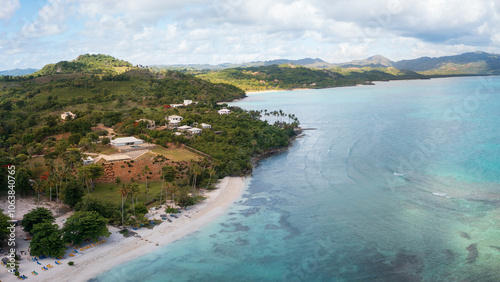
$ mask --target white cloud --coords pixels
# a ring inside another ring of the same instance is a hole
[[[82,53],[104,53],[139,64],[204,63],[236,62],[285,58],[297,59],[305,57],[318,57],[331,62],[341,62],[381,54],[394,60],[426,56],[438,56],[478,50],[500,53],[500,7],[495,0],[280,0],[271,1],[217,0],[213,2],[198,0],[177,1],[137,0],[51,0],[35,15],[34,20],[16,28],[21,31],[12,45],[1,43],[3,53],[12,52],[25,64],[35,64],[39,67],[45,64],[65,59],[72,59]],[[5,65],[15,62],[0,54],[0,61]],[[18,3],[15,1],[0,0],[4,3]],[[32,60],[22,60],[23,55]]]
[[[44,37],[62,33],[65,30],[64,23],[66,19],[65,3],[60,0],[49,0],[47,4],[42,7],[38,12],[37,16],[31,21],[26,22],[19,32],[18,36],[25,38]]]
[[[1,6],[0,13],[0,20],[3,20],[11,18],[11,16],[17,11],[20,6],[19,0],[0,0],[0,8]]]

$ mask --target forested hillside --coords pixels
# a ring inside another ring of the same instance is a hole
[[[217,71],[208,71],[195,76],[214,82],[233,84],[245,90],[272,90],[302,88],[322,88],[344,86],[350,86],[360,84],[368,84],[374,81],[404,79],[418,79],[425,78],[425,76],[411,71],[401,71],[393,68],[389,69],[381,68],[347,68],[315,69],[287,64],[282,65],[276,65],[256,67],[226,69]]]

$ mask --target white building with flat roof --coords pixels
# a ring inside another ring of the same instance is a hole
[[[135,137],[124,137],[120,138],[117,138],[110,141],[111,145],[116,146],[127,146],[143,144],[144,142],[144,141]]]
[[[185,125],[178,127],[177,130],[183,132],[188,130],[192,128],[192,127]]]
[[[218,110],[219,115],[227,115],[232,111],[226,108],[222,108],[224,109]]]
[[[197,128],[191,128],[187,130],[188,133],[194,135],[196,135],[201,134],[202,130],[203,129]]]
[[[210,124],[202,123],[201,122],[201,127],[204,129],[211,129],[211,125]]]
[[[179,121],[179,122],[183,120],[183,117],[181,116],[176,115],[173,115],[166,117],[166,120],[169,121]]]

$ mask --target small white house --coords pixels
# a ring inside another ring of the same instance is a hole
[[[179,132],[178,132],[173,133],[177,136],[183,135],[183,133]]]
[[[171,121],[177,121],[181,122],[183,119],[183,117],[176,115],[173,115],[166,117],[166,120],[170,122]]]
[[[192,127],[185,125],[183,126],[181,126],[177,128],[177,130],[183,132],[188,130],[192,128]]]
[[[133,137],[123,137],[121,138],[117,138],[110,141],[111,145],[116,146],[130,146],[142,144],[144,143],[144,141],[140,139]]]
[[[94,163],[94,159],[91,157],[89,156],[85,159],[83,159],[83,164],[85,165],[92,164]]]
[[[201,127],[204,129],[211,129],[211,125],[210,124],[202,123],[201,122]]]
[[[228,110],[230,109],[224,108],[220,110],[218,110],[219,115],[227,115],[232,111]]]
[[[184,106],[187,106],[193,103],[193,101],[191,100],[184,100],[183,103]]]
[[[177,128],[179,126],[180,122],[180,121],[175,120],[173,121],[169,121],[167,127],[173,129]]]
[[[171,107],[174,108],[181,107],[185,105],[183,104],[170,104]]]
[[[74,119],[78,116],[77,115],[72,113],[73,112],[68,111],[70,112],[65,112],[61,114],[61,119],[65,120],[68,119]]]
[[[194,135],[196,135],[201,134],[202,130],[203,129],[197,128],[191,128],[187,130],[188,133]]]

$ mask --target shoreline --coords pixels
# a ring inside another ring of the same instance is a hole
[[[144,229],[134,230],[140,237],[130,237],[126,238],[118,232],[120,228],[109,225],[110,237],[104,238],[106,242],[89,249],[81,251],[73,257],[67,256],[72,252],[73,248],[68,249],[64,258],[60,260],[62,264],[58,266],[53,258],[39,260],[43,265],[30,261],[28,257],[23,257],[19,270],[21,275],[25,275],[38,281],[87,281],[94,278],[116,266],[127,262],[156,250],[182,238],[200,229],[222,215],[240,198],[247,185],[247,177],[224,177],[217,185],[218,189],[210,191],[205,194],[207,199],[193,206],[188,210],[183,210],[177,219],[172,218],[172,222],[165,221],[151,229]],[[40,268],[50,263],[54,267],[45,271]],[[9,281],[11,274],[7,276],[1,274],[0,278]],[[75,261],[73,266],[68,265],[68,261]],[[39,275],[35,276],[31,273],[34,269]]]

